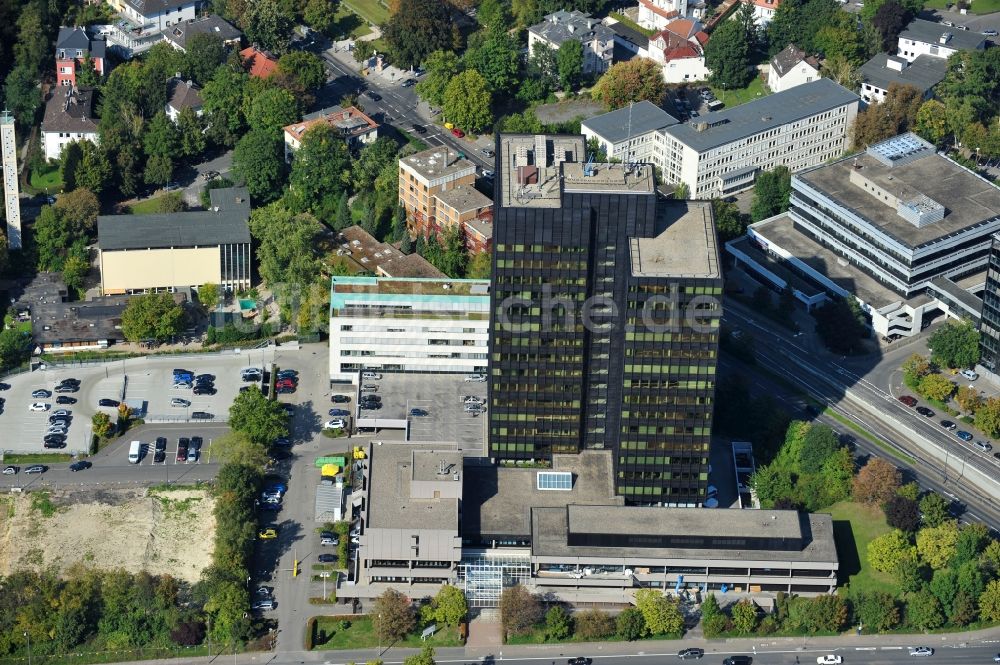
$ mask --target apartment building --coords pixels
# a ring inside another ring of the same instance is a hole
[[[797,296],[808,304],[822,302],[826,296],[854,296],[871,317],[874,332],[886,338],[914,336],[937,314],[974,318],[975,296],[986,280],[993,236],[1000,228],[1000,188],[935,151],[934,146],[913,134],[905,134],[869,147],[866,151],[800,173],[792,177],[791,205],[788,213],[749,227],[747,241],[729,252],[769,283],[779,286],[774,277],[786,272]],[[763,257],[746,250],[750,244],[763,253]]]
[[[668,126],[662,132],[664,163],[663,175],[666,182],[686,184],[692,198],[698,199],[722,197],[750,188],[759,172],[784,165],[794,172],[818,165],[843,154],[849,148],[849,130],[858,112],[859,96],[828,79],[822,78],[785,91],[761,98],[736,107],[706,114],[689,122]]]
[[[595,140],[608,158],[624,162],[651,163],[660,168],[664,168],[663,153],[656,149],[662,146],[662,141],[658,139],[658,134],[667,127],[678,124],[678,120],[658,106],[644,100],[629,106],[584,120],[581,124],[581,131],[587,141]]]
[[[961,30],[935,22],[922,19],[914,19],[898,36],[897,55],[912,63],[920,54],[945,59],[960,51],[982,50],[986,48],[986,37],[980,33],[968,30]]]
[[[531,592],[573,606],[626,607],[634,603],[635,591],[650,587],[671,595],[689,591],[724,593],[768,605],[779,592],[811,596],[833,593],[839,566],[830,515],[781,510],[719,510],[626,506],[614,491],[611,451],[592,451],[553,457],[551,470],[473,464],[450,444],[391,444],[369,445],[370,454],[356,477],[354,500],[362,506],[359,554],[348,570],[349,582],[337,590],[340,597],[370,599],[392,586],[412,597],[432,596],[444,582],[462,589],[471,608],[497,608],[503,588],[518,582]]]
[[[638,7],[638,24],[646,29],[658,31],[663,29],[669,21],[688,16],[688,4],[686,0],[639,0]]]
[[[466,248],[471,252],[489,251],[492,244],[492,200],[472,187],[465,186],[439,192],[435,196],[435,214],[431,232],[436,235],[447,229],[461,226]]]
[[[76,75],[77,67],[84,65],[88,58],[97,75],[102,76],[106,73],[105,68],[106,42],[102,39],[92,39],[82,27],[61,27],[56,40],[56,69],[58,86],[77,87]]]
[[[707,79],[711,73],[705,64],[704,47],[709,38],[700,22],[696,20],[684,18],[669,20],[661,31],[649,38],[647,48],[639,52],[640,57],[646,57],[661,65],[664,81],[668,83],[679,83],[689,81],[699,81]]]
[[[767,83],[769,89],[773,92],[782,92],[799,85],[811,82],[820,78],[819,63],[815,57],[806,55],[803,51],[793,44],[789,44],[788,46],[772,58],[769,64]]]
[[[395,372],[473,373],[486,371],[489,334],[489,298],[490,284],[488,280],[456,280],[445,278],[334,277],[331,282],[330,333],[330,377],[332,381],[356,381],[362,369]]]
[[[196,289],[207,282],[217,284],[232,292],[249,288],[251,283],[251,240],[248,223],[250,211],[249,194],[245,188],[234,187],[210,190],[211,205],[209,210],[147,215],[98,215],[98,251],[102,293],[106,295],[163,291],[175,291],[182,288]]]
[[[164,38],[175,49],[186,52],[188,41],[198,34],[207,34],[217,37],[229,48],[239,48],[242,36],[242,32],[223,18],[216,15],[211,15],[174,24],[161,32]]]
[[[445,146],[440,146],[399,159],[399,204],[406,210],[408,229],[412,236],[419,234],[427,237],[445,228],[437,218],[438,194],[461,188],[474,189],[476,174],[475,164],[467,159],[460,153]]]
[[[353,106],[345,108],[335,106],[305,116],[302,121],[283,127],[286,162],[291,162],[295,153],[301,146],[302,138],[309,129],[324,123],[330,127],[347,142],[349,148],[358,149],[375,141],[378,136],[379,124],[366,114]]]
[[[124,57],[130,58],[147,50],[164,39],[163,32],[172,26],[196,19],[203,0],[105,0],[118,13],[121,20],[114,23],[108,35],[108,42],[120,51]]]
[[[712,211],[708,203],[658,203],[652,165],[589,164],[582,136],[501,135],[498,140],[498,197],[494,213],[494,247],[489,396],[489,455],[497,461],[549,461],[554,454],[601,448],[615,451],[616,492],[637,504],[698,505],[705,497],[717,344],[718,310],[696,308],[692,298],[722,294]],[[673,299],[670,311],[692,313],[700,325],[665,320],[664,299]]]
[[[41,144],[46,160],[58,160],[65,146],[74,141],[89,141],[95,144],[99,143],[98,126],[94,111],[94,90],[90,88],[55,87],[46,103],[45,111],[41,127]]]
[[[560,10],[547,15],[542,22],[530,27],[528,31],[528,45],[529,53],[534,51],[537,44],[543,44],[555,51],[566,41],[578,41],[583,45],[583,73],[602,73],[610,67],[613,58],[614,32],[598,20],[585,13],[576,10],[570,11]]]
[[[773,20],[776,13],[781,4],[781,0],[742,0],[745,2],[752,4],[754,17],[756,25],[762,29],[766,29],[769,23]]]

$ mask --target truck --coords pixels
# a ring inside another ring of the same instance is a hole
[[[129,463],[136,464],[140,462],[142,450],[142,445],[141,441],[132,441],[130,445],[128,457]]]

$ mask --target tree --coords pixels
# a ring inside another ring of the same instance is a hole
[[[467,70],[454,77],[446,88],[443,111],[446,118],[457,126],[464,128],[468,131],[476,132],[490,125],[493,120],[491,109],[491,94],[483,77],[476,70]]]
[[[683,628],[683,617],[680,611],[676,598],[667,596],[658,590],[652,589],[640,589],[635,592],[636,607],[642,614],[646,628],[651,634],[658,635],[679,634]]]
[[[173,300],[173,294],[162,292],[137,295],[130,298],[121,316],[121,330],[126,339],[133,342],[146,340],[165,341],[180,334],[185,324],[185,314],[183,308]]]
[[[435,619],[438,623],[448,626],[456,626],[463,621],[468,613],[468,608],[465,596],[460,588],[450,585],[443,585],[434,598]]]
[[[932,372],[933,368],[931,364],[925,357],[918,354],[912,354],[907,360],[903,362],[901,369],[903,373],[904,383],[913,389],[916,390],[921,378]]]
[[[267,446],[253,441],[245,432],[232,430],[216,438],[212,442],[213,458],[219,460],[223,463],[237,463],[263,467],[268,461]]]
[[[823,27],[837,24],[836,18],[840,11],[840,5],[834,0],[794,0],[781,4],[767,28],[768,36],[769,53],[772,57],[793,42],[807,53],[813,53],[818,50],[814,40]]]
[[[930,491],[919,502],[919,506],[922,516],[923,521],[927,526],[934,527],[939,526],[948,519],[948,502],[936,492]]]
[[[870,632],[881,632],[889,630],[898,625],[900,618],[899,608],[894,597],[888,593],[877,591],[865,591],[857,594],[854,600],[855,616]]]
[[[945,568],[934,572],[928,588],[940,602],[942,610],[947,617],[952,614],[955,597],[958,592],[957,582],[955,571]]]
[[[961,526],[956,546],[956,552],[950,564],[954,567],[961,567],[968,563],[976,562],[991,540],[988,529],[984,524],[973,523]]]
[[[475,70],[483,76],[490,91],[495,94],[507,93],[513,90],[518,82],[519,60],[519,44],[501,25],[489,28],[484,39],[472,41],[463,58],[463,63],[466,70]]]
[[[338,199],[337,206],[333,221],[333,229],[339,231],[351,226],[353,222],[350,211],[347,192],[343,191]]]
[[[388,166],[397,167],[398,162],[396,142],[387,137],[380,137],[375,141],[365,146],[351,166],[351,179],[356,191],[370,191],[380,173]],[[398,190],[393,193],[398,195]]]
[[[847,499],[851,494],[855,467],[854,456],[847,447],[841,447],[836,450],[825,462],[817,478],[822,487],[818,502],[812,505],[816,508],[831,505],[839,501]]]
[[[226,61],[227,51],[224,43],[220,37],[210,33],[197,33],[192,35],[186,40],[184,57],[185,65],[185,72],[197,83],[201,86],[205,86],[213,77],[218,67]]]
[[[987,584],[985,591],[979,596],[980,620],[987,622],[996,622],[1000,621],[1000,580],[993,580]]]
[[[214,283],[204,283],[197,291],[198,298],[205,310],[209,312],[215,309],[218,305],[220,298],[220,292],[219,285]]]
[[[83,151],[78,141],[72,141],[64,146],[60,159],[60,174],[62,178],[64,189],[71,192],[76,189],[76,172],[79,167],[83,157]]]
[[[872,19],[871,23],[878,31],[882,39],[882,47],[887,52],[895,52],[898,35],[912,19],[912,14],[895,0],[886,0],[876,10]]]
[[[419,654],[412,655],[404,658],[403,665],[435,665],[434,657],[435,653],[433,647],[427,646],[425,645]]]
[[[179,155],[180,139],[176,125],[161,111],[154,116],[149,123],[143,136],[143,147],[147,156],[162,156],[172,158]]]
[[[974,417],[974,425],[992,438],[997,438],[1000,434],[1000,399],[992,397],[982,402],[976,411]]]
[[[413,630],[415,625],[415,615],[412,608],[410,599],[395,589],[388,588],[375,600],[371,615],[375,631],[383,642],[391,642],[403,638]]]
[[[959,530],[954,520],[948,520],[935,527],[925,527],[916,534],[916,543],[917,551],[921,559],[929,565],[934,571],[948,566],[956,553],[956,547],[959,535]]]
[[[641,638],[646,635],[648,631],[643,614],[638,608],[630,607],[619,613],[616,619],[616,633],[622,640],[629,641],[633,641]]]
[[[489,252],[483,252],[475,253],[469,260],[466,271],[466,277],[470,279],[489,279],[491,274],[491,262],[492,258]]]
[[[288,201],[291,208],[298,212],[311,212],[322,221],[333,221],[339,201],[339,195],[345,188],[344,176],[351,164],[345,141],[325,122],[312,127],[303,135],[300,148],[296,153],[289,179]]]
[[[799,456],[799,467],[803,473],[816,473],[820,471],[828,458],[840,447],[839,437],[835,431],[827,425],[819,423],[810,427],[804,438],[804,444]]]
[[[849,89],[857,88],[862,79],[861,73],[859,67],[854,63],[842,55],[838,54],[833,56],[829,56],[821,65],[822,75]]]
[[[575,40],[567,40],[561,44],[556,52],[556,59],[561,87],[563,91],[568,92],[575,88],[583,73],[583,65],[584,59],[582,43]]]
[[[266,202],[272,200],[278,196],[284,180],[285,170],[282,141],[275,132],[259,129],[253,129],[240,139],[233,154],[233,171],[246,185],[251,196],[255,199]]]
[[[282,8],[276,0],[255,0],[246,4],[243,27],[249,41],[257,44],[270,51],[283,52],[288,44],[288,36],[292,33],[293,17]]]
[[[249,105],[245,107],[245,111],[247,122],[252,129],[262,129],[277,132],[283,127],[297,121],[300,116],[299,105],[294,95],[286,89],[278,87],[266,87],[265,89],[254,95],[249,100]]]
[[[901,484],[901,475],[899,469],[882,458],[872,457],[859,472],[854,481],[853,488],[854,500],[871,505],[880,505],[886,502],[894,495]]]
[[[716,29],[711,40],[704,46],[705,64],[711,72],[710,80],[713,84],[728,89],[739,89],[744,87],[754,78],[750,65],[751,44],[748,43],[746,31],[738,20],[725,20]],[[751,5],[743,5],[753,12]]]
[[[455,53],[449,50],[439,50],[429,54],[424,63],[425,75],[415,88],[418,95],[433,106],[442,107],[445,102],[445,92],[449,83],[461,70],[458,58]]]
[[[339,3],[327,0],[308,0],[303,11],[303,19],[307,25],[320,33],[329,37],[338,37],[333,31],[337,25],[337,12]]]
[[[739,634],[749,635],[756,629],[758,620],[758,608],[750,599],[743,599],[732,606],[731,613],[734,627]]]
[[[114,430],[114,424],[109,415],[105,412],[97,412],[92,417],[92,433],[102,439],[110,437]]]
[[[320,88],[327,82],[327,72],[324,62],[316,55],[307,51],[292,51],[281,56],[277,66],[278,71],[290,77],[305,90],[312,90]]]
[[[784,166],[779,166],[771,171],[766,171],[758,175],[754,185],[754,192],[750,215],[753,222],[760,221],[788,210],[791,191],[791,175],[789,169]]]
[[[899,561],[893,571],[893,575],[900,590],[905,593],[911,593],[920,590],[926,583],[929,578],[929,569],[918,561],[915,548],[912,553]]]
[[[91,231],[96,223],[97,216],[100,211],[100,204],[96,196],[88,190],[83,188],[78,188],[59,197],[54,205],[54,209],[69,226],[74,234],[81,234]]]
[[[487,27],[500,26],[505,29],[509,28],[510,18],[505,4],[499,0],[482,0],[478,7],[476,17],[481,26]]]
[[[918,386],[918,392],[923,396],[927,398],[942,402],[947,401],[955,391],[957,385],[940,374],[929,374],[920,379]]]
[[[177,128],[179,139],[179,155],[190,160],[199,156],[206,149],[205,126],[203,120],[190,106],[182,109],[178,117]]]
[[[63,265],[61,276],[67,287],[78,293],[82,291],[85,280],[90,271],[90,267],[89,259],[86,247],[81,243],[76,243],[71,249]]]
[[[501,593],[500,606],[501,619],[504,630],[508,635],[522,632],[534,625],[538,622],[541,616],[541,609],[537,599],[520,584],[507,588]]]
[[[906,608],[907,621],[911,625],[921,630],[930,630],[943,626],[945,618],[939,601],[930,590],[923,590],[915,593],[908,600]]]
[[[595,640],[606,639],[615,633],[615,626],[614,619],[606,612],[596,609],[591,609],[578,612],[575,616],[575,635],[585,640]]]
[[[914,86],[891,83],[883,102],[871,105],[856,116],[853,128],[853,143],[856,148],[863,148],[909,130],[915,124],[918,111],[923,102],[923,93]]]
[[[613,64],[594,86],[591,92],[593,98],[603,103],[609,111],[624,107],[633,102],[647,100],[659,106],[665,93],[665,86],[660,65],[647,58],[634,58],[627,61]]]
[[[8,369],[16,366],[26,361],[31,356],[32,347],[30,335],[24,333],[14,328],[10,328],[0,331],[0,369]]]
[[[562,640],[567,638],[572,634],[573,624],[573,620],[570,614],[561,606],[556,605],[550,608],[545,615],[546,637],[552,640]]]
[[[746,231],[746,222],[735,203],[729,202],[720,198],[715,198],[711,201],[716,224],[716,230],[721,244],[742,236]]]
[[[887,524],[892,527],[907,533],[914,533],[920,527],[920,510],[917,501],[897,495],[889,498],[884,507]]]
[[[893,530],[875,538],[869,542],[866,553],[869,564],[876,570],[883,572],[890,572],[894,570],[899,562],[913,556],[915,552],[906,535],[898,529]]]
[[[792,496],[794,492],[794,485],[790,471],[775,464],[770,464],[759,468],[751,477],[751,485],[757,494],[762,506],[766,508],[773,508],[778,501]]]
[[[456,46],[456,29],[451,19],[450,12],[443,0],[399,0],[399,10],[393,14],[383,27],[383,34],[388,44],[392,61],[399,66],[405,68],[415,68],[431,53],[440,50],[450,50]]]
[[[88,189],[99,196],[109,184],[113,174],[112,167],[105,150],[99,148],[88,141],[81,143],[83,154],[81,163],[76,175],[76,186]]]
[[[42,101],[40,89],[35,74],[30,66],[18,65],[9,74],[4,85],[4,96],[5,104],[20,125],[26,127],[31,126]]]
[[[278,202],[262,208],[255,209],[251,214],[250,223],[251,234],[259,244],[257,254],[260,275],[270,285],[293,285],[300,288],[315,281],[319,273],[319,264],[316,252],[316,239],[323,227],[309,214],[296,214],[284,207]]]
[[[519,92],[519,98],[538,94],[542,99],[559,85],[559,70],[556,52],[547,43],[539,41],[533,45],[527,64],[527,72],[528,78],[522,82],[522,88]],[[525,85],[529,80],[537,83],[534,90],[524,90]]]
[[[959,322],[950,321],[933,332],[927,342],[932,352],[931,359],[937,365],[950,368],[967,368],[975,366],[979,359],[979,334],[972,322],[968,320]]]
[[[208,134],[213,141],[221,145],[230,146],[234,145],[243,132],[244,118],[242,111],[243,92],[249,77],[243,70],[223,65],[216,69],[210,81],[206,83],[201,93],[205,115],[208,121]]]
[[[926,140],[940,146],[949,132],[946,105],[935,99],[924,101],[918,110],[915,123],[915,132]]]

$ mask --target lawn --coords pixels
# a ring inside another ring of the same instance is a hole
[[[979,15],[992,13],[1000,11],[1000,0],[973,0],[970,9],[971,13]]]
[[[53,194],[59,192],[63,186],[63,182],[58,165],[46,165],[40,170],[33,170],[30,177],[30,184],[32,188],[39,191],[43,191],[47,194]]]
[[[869,542],[890,530],[880,509],[846,501],[835,504],[823,512],[829,512],[833,519],[834,534],[840,565],[838,576],[838,583],[846,592],[869,591],[883,591],[895,595],[898,590],[892,575],[872,570],[867,561],[867,547]]]
[[[160,212],[160,201],[170,194],[159,197],[151,198],[128,206],[129,212],[131,214],[137,215],[148,214],[155,214]]]
[[[716,97],[725,104],[727,108],[734,107],[752,100],[770,94],[760,77],[755,77],[747,87],[741,89],[731,90],[726,90],[714,86],[710,86]]]
[[[656,32],[655,30],[651,30],[644,28],[621,13],[611,12],[610,16],[625,26],[634,30],[648,37],[652,37]]]
[[[47,464],[63,462],[67,462],[73,459],[73,455],[62,453],[26,453],[22,454],[8,454],[3,457],[3,464]]]
[[[380,25],[389,19],[389,12],[387,7],[379,0],[345,0],[342,5],[371,24]]]
[[[339,37],[343,38],[349,35],[352,38],[357,39],[371,33],[372,31],[368,24],[358,15],[343,5],[340,5],[335,14],[335,25],[331,33]]]
[[[377,648],[380,644],[369,617],[349,618],[350,625],[346,630],[339,627],[342,620],[336,617],[316,617],[316,635],[314,650],[356,649]],[[423,646],[440,647],[448,647],[463,646],[456,627],[443,627],[425,641],[420,640],[420,630],[410,634],[404,639],[392,644],[381,643],[382,647],[394,646],[399,647],[419,648]]]
[[[926,9],[933,9],[942,10],[946,9],[947,5],[953,4],[954,0],[926,0],[922,6]]]

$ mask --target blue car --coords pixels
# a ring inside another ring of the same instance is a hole
[[[956,436],[962,440],[966,442],[972,441],[974,437],[971,433],[963,430],[959,430],[961,431],[956,432]]]
[[[281,482],[273,482],[265,486],[263,492],[275,491],[283,494],[287,491],[287,486]]]
[[[349,416],[350,412],[344,409],[337,408],[333,408],[329,410],[329,416]]]

